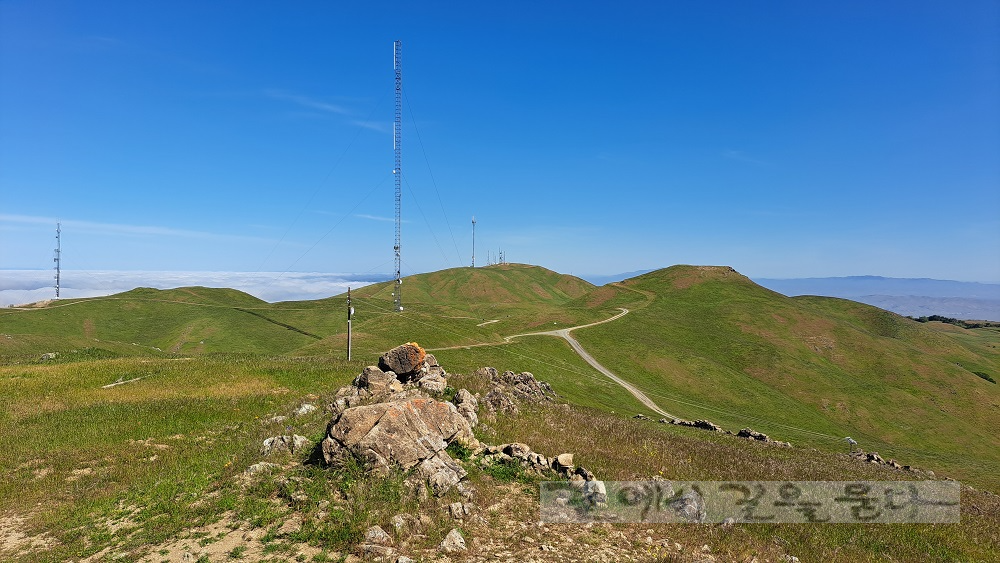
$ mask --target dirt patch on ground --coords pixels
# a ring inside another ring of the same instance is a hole
[[[169,562],[191,562],[200,560],[215,561],[235,560],[250,561],[258,561],[272,556],[264,553],[266,545],[259,540],[268,532],[263,528],[249,529],[246,525],[236,526],[231,519],[233,514],[227,514],[224,518],[214,524],[188,529],[181,537],[151,548],[149,554],[138,561],[150,563]],[[323,551],[321,549],[300,543],[276,555],[287,560],[308,561]],[[297,530],[301,525],[301,519],[293,515],[282,526],[281,533],[288,533]],[[338,554],[329,559],[335,561],[339,559]]]
[[[0,516],[0,556],[9,555],[20,555],[30,551],[49,549],[55,545],[55,539],[45,534],[30,536],[27,531],[27,519],[19,514],[8,513]]]
[[[83,321],[83,326],[84,336],[88,339],[93,339],[95,334],[95,322],[91,319],[87,319]]]

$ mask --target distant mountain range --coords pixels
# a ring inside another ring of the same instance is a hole
[[[844,277],[789,279],[776,279],[756,278],[755,282],[767,288],[789,296],[813,295],[845,298],[879,307],[903,315],[918,317],[936,315],[968,320],[1000,321],[1000,284],[993,284],[919,278],[891,278],[876,276],[852,276]]]
[[[967,320],[979,320],[1000,321],[1000,284],[956,281],[921,278],[896,278],[875,276],[835,277],[784,279],[756,278],[752,280],[760,285],[788,296],[811,295],[843,298],[868,304],[903,315],[915,317],[937,315]],[[598,286],[642,275],[653,270],[643,270],[613,275],[580,276],[585,280]]]

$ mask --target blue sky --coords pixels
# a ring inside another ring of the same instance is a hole
[[[470,264],[472,215],[477,217],[477,264],[501,246],[510,261],[538,264],[568,274],[607,274],[686,263],[730,265],[749,276],[777,278],[861,274],[1000,282],[1000,3],[990,2],[423,2],[107,1],[0,0],[0,269],[50,268],[56,221],[63,222],[63,268],[83,270],[391,273],[393,267],[392,40],[403,40],[404,104],[403,274]]]

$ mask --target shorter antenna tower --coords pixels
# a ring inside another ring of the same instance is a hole
[[[476,220],[474,216],[472,218],[472,268],[475,268],[475,234]]]
[[[61,266],[61,224],[57,222],[56,239],[56,247],[54,251],[55,275],[54,277],[55,281],[55,297],[60,298]]]

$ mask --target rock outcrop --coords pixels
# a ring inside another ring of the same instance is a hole
[[[511,371],[506,371],[501,374],[493,367],[484,367],[476,371],[474,375],[488,380],[492,385],[492,389],[483,398],[483,403],[491,413],[515,414],[519,411],[518,402],[524,402],[535,403],[545,401],[551,401],[555,398],[556,394],[548,383],[540,382],[529,372],[524,372],[517,374]]]
[[[338,390],[329,410],[334,413],[319,448],[325,463],[334,466],[342,464],[349,455],[375,472],[384,473],[396,469],[412,471],[411,484],[420,490],[426,487],[439,497],[453,488],[463,489],[461,482],[468,472],[445,451],[450,444],[457,442],[481,464],[512,462],[538,473],[553,472],[584,485],[597,479],[584,468],[573,468],[573,454],[562,454],[553,458],[532,451],[528,445],[518,443],[484,447],[474,436],[473,429],[478,423],[478,410],[481,404],[494,411],[517,412],[519,402],[551,401],[556,394],[548,384],[538,381],[528,372],[499,374],[495,368],[482,368],[475,374],[488,378],[494,388],[481,400],[465,389],[457,390],[453,402],[441,400],[440,395],[447,387],[446,373],[433,355],[428,355],[413,342],[392,349],[381,357],[378,366],[368,366],[349,385]],[[603,484],[587,485],[588,496],[596,504],[602,504],[607,498],[601,498]]]
[[[347,455],[351,455],[373,469],[382,472],[397,468],[405,470],[415,468],[418,476],[427,480],[436,494],[442,495],[466,476],[466,471],[443,451],[454,440],[474,449],[479,445],[468,422],[452,403],[439,401],[429,397],[408,397],[404,395],[401,399],[378,403],[347,408],[329,423],[326,437],[321,446],[323,457],[327,464],[336,465]]]
[[[380,357],[378,367],[384,371],[391,371],[404,382],[409,380],[412,376],[420,373],[426,359],[426,352],[416,343],[411,342],[396,347],[386,352]]]
[[[263,441],[260,452],[262,456],[267,456],[276,453],[284,452],[294,454],[298,453],[306,449],[310,446],[309,440],[303,436],[297,435],[281,435],[268,438]]]
[[[736,435],[739,437],[762,442],[775,444],[775,445],[787,447],[791,447],[791,443],[773,440],[767,435],[749,428],[742,428]]]
[[[678,419],[670,420],[670,424],[697,428],[715,432],[725,432],[722,428],[710,421],[701,419],[694,421],[690,421]]]
[[[865,452],[859,448],[848,455],[853,458],[859,461],[879,465],[885,465],[897,469],[909,471],[919,472],[921,471],[908,465],[901,465],[893,459],[887,460],[883,458],[876,452]]]

